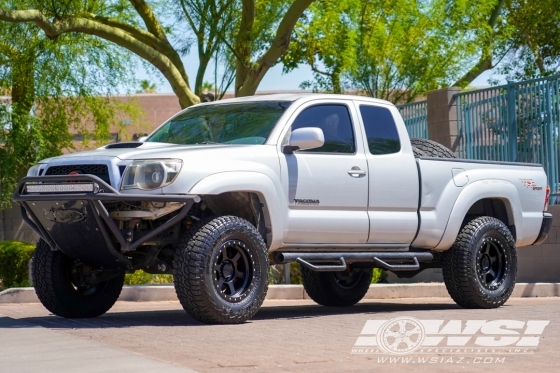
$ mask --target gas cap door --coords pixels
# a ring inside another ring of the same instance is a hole
[[[457,187],[461,187],[465,186],[468,182],[469,181],[468,176],[465,171],[464,169],[454,168],[452,168],[452,174],[454,183]]]

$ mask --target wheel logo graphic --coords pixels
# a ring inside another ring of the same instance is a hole
[[[377,334],[377,343],[378,347],[387,353],[401,355],[411,353],[419,348],[423,343],[425,336],[425,332],[423,324],[418,319],[407,317],[400,317],[388,321],[381,326]]]

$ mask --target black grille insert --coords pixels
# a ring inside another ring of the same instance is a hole
[[[73,171],[77,172],[81,174],[89,174],[94,175],[100,178],[104,181],[110,184],[110,179],[107,165],[98,165],[93,164],[89,165],[73,165],[55,166],[49,167],[46,171],[45,175],[67,175]]]

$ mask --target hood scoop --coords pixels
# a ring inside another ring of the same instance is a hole
[[[105,146],[105,149],[126,148],[136,148],[144,144],[143,142],[123,142],[119,143],[116,143]]]

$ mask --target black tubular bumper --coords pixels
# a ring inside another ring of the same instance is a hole
[[[543,219],[540,230],[539,235],[537,239],[533,244],[534,245],[538,245],[545,241],[548,236],[550,230],[552,225],[553,218],[552,214],[548,213],[543,213]]]
[[[187,214],[194,203],[200,202],[200,197],[195,195],[122,194],[98,177],[93,175],[59,175],[55,176],[26,177],[21,180],[12,199],[19,204],[23,220],[54,249],[60,250],[70,257],[83,260],[104,269],[117,270],[128,270],[133,269],[132,263],[122,252],[132,251],[144,243],[154,238],[181,221]],[[175,216],[143,236],[133,241],[127,240],[104,206],[103,201],[109,202],[130,201],[180,202],[185,204]],[[120,246],[120,251],[115,248],[109,232],[113,234]],[[89,192],[72,192],[72,188],[78,190],[83,187],[91,188]],[[43,188],[42,192],[33,189]]]

